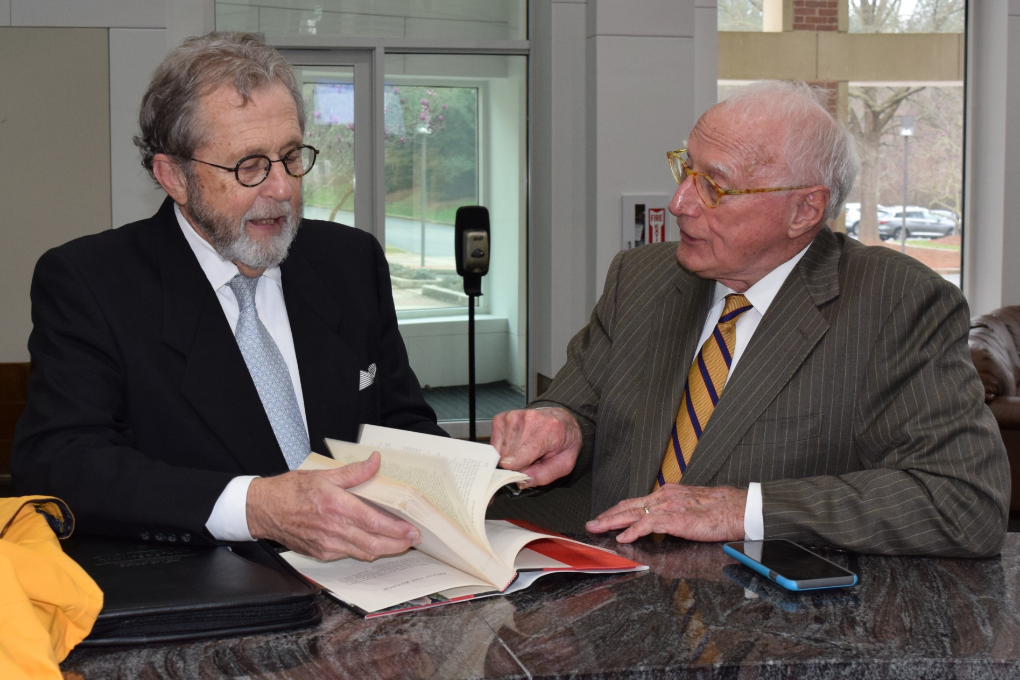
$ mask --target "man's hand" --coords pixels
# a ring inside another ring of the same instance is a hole
[[[624,529],[615,539],[621,543],[630,543],[642,536],[653,533],[669,534],[691,540],[712,542],[744,540],[743,520],[747,496],[747,490],[727,486],[715,487],[700,487],[666,484],[648,496],[624,500],[586,524],[586,528],[593,533]]]
[[[493,418],[490,442],[500,453],[500,466],[506,469],[520,471],[532,478],[521,487],[545,485],[568,474],[573,470],[581,445],[581,432],[576,420],[565,410],[558,407],[538,410],[530,409],[509,411],[498,414]]]
[[[249,531],[254,538],[274,540],[297,552],[321,560],[333,560],[348,556],[370,561],[384,555],[401,553],[420,542],[419,531],[409,523],[389,516],[369,506],[345,490],[369,479],[379,470],[381,455],[375,451],[367,460],[329,471],[292,471],[276,477],[254,479],[249,486],[246,506]]]

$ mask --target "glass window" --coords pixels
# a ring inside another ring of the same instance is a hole
[[[846,122],[861,142],[863,168],[845,206],[844,217],[830,226],[866,243],[902,250],[959,285],[961,278],[964,78],[963,65],[966,0],[820,0],[790,3],[779,0],[718,0],[720,100],[734,87],[761,78],[787,78],[805,80],[830,91],[829,110]],[[815,33],[816,39],[807,41],[795,33]],[[773,35],[747,35],[755,31],[770,31]]]
[[[962,33],[964,29],[965,15],[965,0],[850,0],[848,30],[852,33]]]
[[[763,28],[763,0],[718,0],[718,30],[730,32],[761,32]]]
[[[489,273],[483,278],[483,296],[476,302],[477,380],[480,385],[478,412],[483,421],[502,410],[523,406],[527,364],[526,245],[527,167],[527,58],[523,56],[386,54],[384,89],[385,151],[385,245],[401,330],[412,366],[442,421],[467,418],[466,296],[454,261],[454,224],[457,207],[479,204],[488,208],[491,228]]]
[[[398,310],[456,307],[467,305],[461,278],[456,274],[454,254],[454,226],[456,211],[460,205],[478,205],[479,86],[449,86],[412,84],[416,79],[399,79],[404,85],[389,83],[384,86],[386,209],[385,243],[394,287],[394,297]]]
[[[524,275],[522,266],[526,192],[524,179],[526,133],[522,123],[526,104],[526,57],[481,55],[387,55],[384,114],[386,125],[385,163],[386,197],[385,245],[392,273],[397,311],[462,308],[468,303],[454,263],[454,220],[459,205],[484,205],[490,210],[492,260],[489,274],[483,280],[483,295],[479,302],[480,311],[516,315]]]
[[[354,192],[355,183],[354,168],[354,80],[352,67],[304,67],[296,69],[301,80],[306,110],[305,141],[319,150],[316,164],[303,181],[304,213],[306,218],[333,221],[355,227]]]
[[[523,40],[527,38],[527,0],[488,0],[472,2],[461,0],[215,0],[216,30],[236,30],[260,32],[269,40],[305,36],[351,38],[487,40]]]
[[[317,164],[304,180],[305,217],[350,224],[378,234],[387,255],[399,325],[410,363],[442,421],[467,419],[467,301],[454,259],[455,216],[459,206],[480,205],[489,208],[491,261],[476,307],[476,344],[479,421],[490,419],[497,412],[523,406],[527,361],[526,240],[527,172],[527,56],[498,55],[382,54],[383,78],[378,82],[367,75],[373,56],[361,50],[284,50],[296,64],[306,104],[306,140],[321,151]],[[378,150],[383,167],[377,183],[371,161]],[[381,102],[381,115],[366,103]]]

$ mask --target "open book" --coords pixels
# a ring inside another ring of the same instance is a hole
[[[332,459],[312,453],[300,468],[306,470],[335,468],[367,459],[373,451],[381,452],[381,468],[375,477],[347,490],[373,505],[418,527],[422,543],[405,553],[366,563],[352,558],[325,563],[290,552],[282,556],[302,574],[343,601],[370,615],[414,609],[522,589],[543,574],[559,571],[610,573],[648,569],[607,550],[593,547],[520,522],[484,520],[489,501],[502,486],[528,479],[521,473],[496,468],[500,456],[491,446],[367,425],[362,428],[359,444],[327,440]]]

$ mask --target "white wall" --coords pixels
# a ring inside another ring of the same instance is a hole
[[[73,27],[89,27],[108,28],[112,27],[165,28],[167,2],[163,0],[10,0],[11,10],[11,25],[18,26]]]
[[[67,27],[93,27],[109,29],[109,88],[111,195],[111,225],[115,227],[150,216],[157,210],[164,196],[141,167],[138,151],[131,138],[139,131],[137,121],[139,104],[155,68],[167,52],[188,37],[213,30],[214,0],[0,0],[0,23],[6,14],[12,26]]]
[[[30,284],[36,261],[48,249],[80,236],[110,228],[110,190],[107,64],[109,60],[106,30],[96,28],[2,27],[0,35],[0,253],[0,363],[28,362],[27,340],[31,329]]]
[[[718,5],[717,0],[695,0],[695,60],[694,64],[695,76],[695,113],[698,117],[717,102],[718,92],[717,64],[718,60]]]
[[[586,7],[584,0],[542,0],[531,5],[530,148],[529,269],[529,395],[536,396],[536,374],[551,376],[565,363],[567,342],[587,321],[594,302],[594,238],[588,222],[586,179]]]
[[[1016,190],[1020,169],[1020,0],[982,0],[969,3],[970,19],[968,42],[967,151],[964,261],[964,289],[973,315],[986,313],[1000,306],[1020,303],[1020,230],[1017,225],[1020,214],[1020,193]]]
[[[400,331],[408,353],[409,361],[421,385],[433,387],[455,385],[464,385],[468,383],[468,325],[466,314],[447,317],[434,317],[400,320]],[[480,384],[508,379],[506,359],[509,355],[509,341],[508,322],[506,318],[486,314],[476,316],[476,382]]]
[[[551,186],[551,284],[547,289],[536,285],[536,293],[549,297],[551,310],[550,367],[542,374],[552,377],[566,361],[567,344],[576,332],[587,323],[595,301],[595,249],[586,245],[592,235],[586,188],[588,151],[587,146],[586,75],[587,10],[583,3],[555,2],[552,7],[552,27],[556,37],[552,47],[553,98],[551,112],[552,125],[551,148],[553,156]]]
[[[527,271],[525,254],[527,246],[526,213],[526,191],[521,190],[527,186],[526,119],[527,85],[526,60],[519,57],[507,58],[507,77],[490,79],[488,90],[488,105],[485,110],[488,148],[488,203],[491,225],[491,250],[493,254],[490,264],[488,295],[488,305],[491,315],[507,319],[506,373],[495,380],[505,379],[521,387],[526,386],[526,345],[527,319],[523,308],[527,293]]]
[[[550,288],[552,275],[551,260],[552,247],[551,206],[552,158],[552,124],[551,120],[553,72],[556,66],[553,57],[553,2],[549,0],[532,0],[529,13],[529,40],[530,46],[529,69],[529,157],[528,254],[529,286],[528,290],[529,372],[527,379],[527,394],[536,395],[536,374],[551,375],[552,296]],[[580,4],[580,13],[583,21],[584,5]]]
[[[1010,0],[1007,19],[1008,43],[1005,60],[1006,68],[1006,86],[1005,165],[1001,187],[1003,199],[1002,296],[1001,305],[1020,305],[1020,193],[1017,189],[1020,184],[1020,0]]]
[[[16,150],[20,141],[45,122],[51,130],[46,139],[67,149],[78,149],[91,160],[86,171],[73,164],[48,168],[48,182],[42,186],[34,173],[19,173],[3,178],[5,217],[0,217],[3,238],[0,256],[0,287],[6,292],[0,303],[4,318],[0,340],[0,362],[27,362],[27,341],[31,328],[28,290],[35,261],[46,249],[76,237],[152,215],[163,198],[142,168],[132,138],[137,131],[137,110],[152,71],[169,49],[187,37],[212,30],[213,0],[0,0],[0,26],[8,27],[7,47],[28,39],[28,46],[6,60],[25,81],[17,86],[30,103],[16,108],[6,119],[14,136],[2,146],[13,156],[25,156]],[[39,37],[31,31],[54,28],[68,31],[64,40],[48,47],[48,56],[59,61],[53,74],[45,70],[52,60],[30,53]],[[95,30],[104,44],[101,59],[92,47],[74,52],[78,40],[95,41]],[[30,202],[29,219],[15,218],[15,205]],[[6,98],[6,104],[13,106],[21,100]],[[104,100],[94,107],[96,95]],[[31,63],[32,70],[18,65]],[[59,84],[66,76],[71,82]]]
[[[166,195],[149,177],[141,165],[139,152],[132,139],[139,131],[138,118],[139,106],[153,72],[167,52],[166,29],[119,29],[111,28],[109,32],[110,74],[110,103],[112,214],[112,225],[116,227],[148,217],[155,213]]]
[[[601,294],[607,269],[620,247],[621,194],[628,193],[671,194],[676,188],[665,159],[666,150],[678,148],[695,123],[695,0],[591,0],[587,5],[588,131],[588,190],[589,220],[595,227],[595,293]]]
[[[716,0],[541,0],[531,2],[531,208],[529,216],[531,342],[529,395],[535,396],[535,373],[552,376],[565,364],[567,342],[587,323],[611,261],[619,249],[621,197],[624,193],[671,193],[675,187],[665,161],[665,152],[680,145],[700,113],[716,101]]]

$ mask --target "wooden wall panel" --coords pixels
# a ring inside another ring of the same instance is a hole
[[[10,453],[15,425],[25,406],[27,395],[27,382],[30,369],[30,363],[0,363],[0,475],[8,475],[10,471]]]

